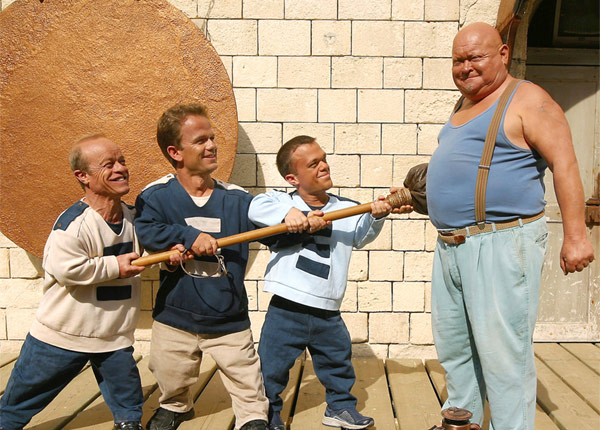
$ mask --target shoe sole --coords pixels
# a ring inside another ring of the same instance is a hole
[[[367,428],[373,425],[374,421],[367,424],[358,425],[356,424],[350,424],[333,417],[323,417],[322,424],[327,426],[332,427],[342,428],[350,430],[358,430]]]

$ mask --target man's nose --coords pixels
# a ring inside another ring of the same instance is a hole
[[[216,147],[216,142],[215,144],[214,136],[213,138],[209,138],[206,143],[206,147],[212,149]]]

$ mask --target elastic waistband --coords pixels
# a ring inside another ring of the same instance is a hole
[[[335,316],[340,315],[340,311],[335,311],[316,308],[309,306],[304,305],[293,301],[288,300],[282,297],[274,294],[270,302],[270,306],[273,306],[287,311],[307,314],[323,318],[327,318]]]
[[[544,211],[532,216],[519,218],[505,222],[489,223],[484,223],[455,230],[449,231],[438,231],[438,237],[446,243],[456,245],[464,243],[467,237],[483,233],[495,232],[497,231],[524,225],[540,219],[544,216]]]

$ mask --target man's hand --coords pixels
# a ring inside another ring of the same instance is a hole
[[[307,229],[309,233],[313,233],[317,231],[327,227],[329,225],[331,225],[331,221],[327,221],[323,219],[324,212],[320,210],[313,210],[308,213],[307,218],[309,224],[309,228]]]
[[[380,195],[377,200],[371,203],[371,215],[375,218],[381,218],[389,214],[392,210],[391,205],[385,199],[385,197]]]
[[[412,205],[404,205],[399,208],[392,208],[391,213],[395,214],[408,213],[412,212],[414,209]],[[390,193],[394,193],[398,191],[400,188],[396,187],[390,187]],[[383,198],[379,195],[379,199]]]
[[[295,208],[291,208],[284,219],[288,232],[293,233],[299,233],[305,230],[309,229],[310,225],[306,215],[303,214],[299,209]]]
[[[171,250],[175,250],[179,251],[179,254],[171,255],[168,262],[166,262],[167,266],[172,270],[174,269],[182,263],[184,263],[194,258],[193,253],[189,252],[185,252],[186,250],[183,244],[176,244],[169,249]]]
[[[565,275],[576,271],[579,272],[589,265],[594,259],[594,251],[591,243],[587,237],[577,239],[573,239],[565,237],[561,250],[560,257],[560,265]]]
[[[190,248],[194,255],[199,256],[211,256],[216,254],[218,249],[217,244],[217,240],[213,237],[205,233],[200,233]]]
[[[118,262],[119,268],[119,278],[126,278],[134,276],[142,272],[147,266],[135,266],[131,265],[132,261],[140,257],[136,252],[132,252],[125,254],[119,255],[116,257]]]

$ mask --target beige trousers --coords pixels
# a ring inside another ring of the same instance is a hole
[[[182,330],[154,321],[152,329],[152,335],[149,367],[156,379],[162,394],[159,399],[162,408],[175,412],[185,412],[191,409],[194,401],[191,397],[190,387],[197,381],[203,353],[211,355],[224,376],[223,382],[232,399],[232,406],[236,419],[236,430],[247,422],[257,419],[267,420],[268,407],[269,403],[265,395],[259,357],[255,349],[250,329],[235,333],[214,335],[210,334],[196,334]]]

